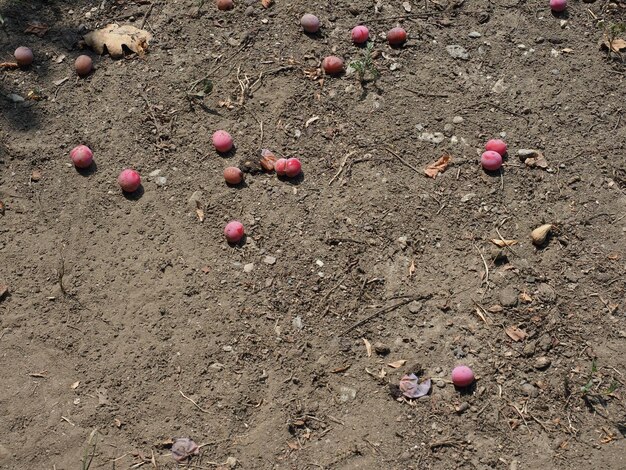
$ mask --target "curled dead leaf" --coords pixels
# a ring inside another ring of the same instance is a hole
[[[528,335],[526,332],[515,326],[510,326],[506,328],[505,329],[505,333],[512,339],[517,342],[526,339]]]
[[[71,389],[73,389],[73,390],[77,388],[78,388],[79,384],[80,386],[80,381],[77,381],[71,384]]]
[[[48,30],[49,28],[46,24],[38,22],[27,23],[27,27],[24,31],[24,33],[29,34],[34,34],[40,37],[43,37]]]
[[[30,178],[32,182],[36,182],[40,181],[42,177],[42,173],[40,170],[36,169],[32,171],[31,176]]]
[[[427,379],[420,383],[418,378],[414,373],[409,375],[404,375],[399,383],[399,388],[402,393],[405,397],[413,399],[422,397],[427,395],[431,388],[431,380]]]
[[[601,48],[605,50],[609,50],[612,52],[619,53],[622,49],[626,49],[626,40],[619,38],[613,38],[612,41],[609,37],[605,36],[601,44]]]
[[[524,160],[525,165],[530,168],[534,168],[547,169],[548,165],[546,158],[542,152],[536,151],[535,155]]]
[[[523,303],[530,303],[532,302],[532,298],[531,297],[528,293],[524,292],[523,292],[519,294],[519,300]]]
[[[519,242],[517,240],[497,239],[491,239],[490,241],[500,248],[503,248],[515,245]]]
[[[397,368],[401,367],[406,364],[407,361],[402,359],[386,364],[390,367],[393,368]]]
[[[195,455],[199,455],[199,447],[193,440],[186,438],[179,438],[174,441],[172,448],[172,457],[178,462],[182,462],[190,458]]]
[[[370,342],[367,339],[363,338],[362,339],[365,345],[367,354],[367,357],[371,357],[372,353],[372,346]]]
[[[84,36],[85,43],[99,54],[104,54],[105,47],[111,57],[119,58],[124,56],[124,47],[138,54],[145,54],[152,36],[149,32],[142,30],[130,25],[124,25],[110,24],[103,28],[92,32]]]
[[[436,178],[437,175],[445,171],[451,162],[451,157],[449,154],[445,154],[439,158],[436,162],[432,163],[426,167],[424,171],[426,175],[432,178]]]
[[[262,168],[266,171],[274,171],[274,165],[277,160],[276,156],[270,150],[266,149],[261,149],[261,155],[260,164]]]
[[[0,64],[0,68],[17,68],[20,66],[15,62],[1,62]]]
[[[411,277],[415,274],[416,270],[415,262],[416,261],[412,260],[410,265],[409,268],[409,277]]]
[[[351,364],[347,364],[345,365],[331,370],[331,373],[341,373],[347,371],[351,366]]]

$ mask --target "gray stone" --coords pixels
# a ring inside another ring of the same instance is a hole
[[[517,289],[509,285],[500,292],[499,297],[500,302],[503,307],[513,307],[517,306],[518,302],[518,297],[519,293]]]
[[[481,33],[480,33],[476,31],[473,31],[468,34],[468,36],[471,38],[476,39],[481,37],[482,36]]]
[[[340,393],[339,400],[344,403],[355,399],[357,391],[353,388],[343,386],[341,387],[340,388]]]
[[[531,341],[527,343],[526,343],[523,349],[523,355],[527,357],[530,357],[534,355],[536,347],[536,343],[535,341]]]
[[[389,354],[390,350],[389,346],[381,342],[377,342],[375,343],[374,344],[374,349],[377,354],[383,356]]]
[[[276,258],[268,255],[263,258],[263,262],[267,264],[272,265],[276,263]]]
[[[247,263],[249,264],[245,264],[243,268],[244,272],[248,273],[252,271],[254,268],[254,263]]]
[[[551,361],[548,357],[544,356],[539,356],[541,357],[536,358],[534,363],[534,367],[539,370],[543,370],[546,369],[551,365]]]
[[[539,298],[542,302],[549,303],[553,303],[556,299],[557,295],[555,289],[549,285],[545,283],[541,283],[538,287],[537,293]]]
[[[439,388],[444,388],[446,384],[445,383],[443,380],[437,380],[435,383],[435,385]]]
[[[292,324],[296,329],[301,330],[303,329],[303,325],[302,320],[300,316],[296,316],[292,321]]]
[[[461,116],[455,116],[454,118],[453,116],[452,122],[455,124],[460,124],[464,122],[464,118]]]
[[[412,302],[408,304],[408,308],[409,312],[414,314],[417,313],[421,310],[421,305],[420,303],[416,301],[412,301]]]
[[[167,183],[167,178],[163,176],[157,176],[154,181],[156,185],[160,187],[166,185]]]
[[[539,394],[539,392],[537,388],[531,384],[530,383],[526,383],[522,385],[521,390],[522,388],[522,393],[527,396],[532,398],[536,398]]]
[[[467,60],[469,59],[469,54],[465,48],[459,45],[448,45],[447,47],[446,45],[446,50],[450,56],[456,59]]]

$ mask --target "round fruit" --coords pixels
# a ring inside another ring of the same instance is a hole
[[[34,59],[33,51],[29,47],[20,46],[15,50],[14,55],[17,62],[19,66],[23,67],[31,65]]]
[[[462,365],[454,368],[451,375],[451,378],[454,385],[461,388],[466,387],[472,384],[475,379],[473,371],[467,366]]]
[[[125,169],[119,174],[118,179],[118,183],[124,192],[131,193],[137,190],[141,183],[141,179],[139,174],[137,171],[130,169]]]
[[[328,56],[323,59],[322,63],[322,67],[325,73],[330,74],[328,75],[333,75],[341,73],[344,69],[344,63],[342,59],[338,57],[334,56]]]
[[[387,39],[390,45],[395,46],[403,44],[407,39],[407,33],[402,27],[397,27],[390,30],[387,34]]]
[[[498,153],[494,151],[488,151],[490,150],[484,152],[481,156],[481,163],[483,168],[488,171],[496,171],[500,169],[502,165],[502,156]]]
[[[213,134],[212,139],[213,144],[216,150],[221,153],[225,153],[230,151],[233,146],[233,140],[230,134],[223,130],[218,130]]]
[[[230,10],[234,8],[234,4],[233,0],[216,0],[216,4],[218,9],[223,11]]]
[[[490,139],[485,146],[485,149],[489,151],[494,151],[498,153],[502,156],[506,154],[508,149],[507,144],[503,141],[499,139]]]
[[[301,165],[300,161],[296,158],[290,158],[286,161],[285,170],[285,175],[291,178],[296,176],[300,174],[301,172]]]
[[[223,172],[225,181],[229,184],[235,185],[239,184],[243,181],[244,175],[240,169],[236,167],[226,167]]]
[[[243,238],[244,234],[244,228],[240,221],[230,221],[226,226],[224,230],[224,234],[226,238],[229,243],[237,243]]]
[[[275,162],[274,167],[275,170],[277,175],[281,176],[286,175],[286,173],[287,159],[281,158]]]
[[[552,11],[557,12],[563,12],[567,7],[567,0],[550,0],[550,7]]]
[[[75,61],[75,69],[78,75],[82,77],[87,76],[92,71],[93,67],[93,61],[89,56],[85,55],[79,55]]]
[[[92,164],[93,160],[93,153],[90,148],[84,145],[79,145],[70,151],[70,157],[72,161],[76,168],[82,168],[80,169],[88,168]]]
[[[358,44],[362,44],[366,42],[369,38],[369,31],[367,27],[363,25],[358,25],[353,28],[351,32],[351,36],[354,43]]]
[[[307,33],[313,34],[318,32],[320,27],[320,21],[318,17],[312,14],[304,14],[301,19],[301,25],[304,31]]]

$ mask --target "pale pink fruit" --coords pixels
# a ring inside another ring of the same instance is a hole
[[[216,4],[218,9],[223,11],[230,10],[234,8],[234,4],[233,0],[216,0]]]
[[[15,50],[14,55],[15,59],[19,66],[24,67],[32,64],[34,57],[32,50],[29,48],[24,46],[20,46]]]
[[[341,73],[344,69],[344,63],[342,59],[338,57],[334,56],[328,56],[323,59],[322,63],[322,67],[325,73],[330,74],[328,75],[333,75]]]
[[[75,70],[79,76],[84,77],[88,75],[92,71],[93,67],[93,61],[89,56],[85,55],[81,55],[76,58],[75,63]]]
[[[552,11],[557,12],[563,12],[567,7],[567,0],[550,0],[550,7]]]
[[[468,366],[462,365],[454,368],[451,375],[451,378],[454,385],[461,388],[466,387],[472,384],[475,379],[473,371]]]
[[[75,167],[83,169],[88,167],[92,164],[93,160],[93,153],[90,148],[84,145],[79,145],[70,151],[70,157]]]
[[[230,184],[235,185],[240,184],[242,181],[244,176],[242,171],[236,167],[228,167],[224,169],[223,173],[226,182]]]
[[[397,27],[390,30],[387,34],[387,39],[390,45],[395,46],[403,44],[407,39],[407,33],[402,27]]]
[[[301,19],[301,25],[304,31],[311,34],[318,32],[320,25],[320,21],[318,17],[312,14],[304,14]]]
[[[491,139],[486,143],[485,148],[488,151],[494,151],[498,153],[502,156],[506,154],[508,149],[507,144],[503,141],[499,139]]]
[[[223,130],[217,130],[212,136],[212,141],[215,148],[218,152],[223,153],[229,152],[233,146],[233,140],[230,134]]]
[[[301,162],[296,158],[290,158],[286,161],[285,172],[286,176],[287,176],[291,178],[296,176],[300,174],[301,172]]]
[[[118,183],[123,191],[129,193],[136,191],[139,187],[141,183],[141,179],[139,174],[137,171],[130,169],[125,169],[118,175]]]
[[[281,158],[275,162],[274,167],[275,170],[277,175],[282,176],[286,174],[287,159]]]
[[[243,238],[244,234],[244,228],[241,222],[237,221],[230,221],[226,226],[224,230],[224,234],[226,238],[229,243],[237,243]]]
[[[488,171],[496,171],[500,169],[502,165],[502,156],[498,153],[494,151],[488,151],[490,150],[484,152],[481,156],[481,163],[483,168]]]
[[[357,44],[362,44],[366,42],[369,38],[369,31],[367,27],[363,25],[358,25],[353,28],[351,32],[352,41]]]

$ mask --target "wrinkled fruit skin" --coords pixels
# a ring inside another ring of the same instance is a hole
[[[344,69],[344,63],[342,59],[338,57],[334,56],[329,56],[323,59],[322,66],[324,72],[330,75],[340,74]]]
[[[301,19],[301,25],[303,29],[306,33],[313,34],[319,31],[320,26],[320,22],[319,18],[314,15],[310,14],[304,14]]]
[[[139,174],[137,171],[130,169],[125,169],[119,174],[118,179],[118,183],[124,192],[131,193],[137,190],[141,184],[141,179]]]
[[[70,151],[70,157],[75,167],[83,169],[88,167],[92,164],[93,160],[93,153],[90,148],[84,145],[79,145]]]
[[[243,238],[244,234],[244,228],[240,221],[231,221],[225,226],[224,233],[225,237],[229,243],[237,243]]]
[[[550,7],[552,11],[557,12],[563,12],[567,7],[567,0],[550,0]]]
[[[82,77],[86,76],[92,71],[93,67],[93,61],[89,56],[85,55],[80,55],[75,61],[75,69],[78,75]]]
[[[233,146],[233,140],[230,134],[223,130],[217,130],[212,136],[212,141],[215,148],[218,152],[223,153],[229,152]]]
[[[490,151],[494,151],[498,153],[502,156],[503,156],[507,153],[508,149],[507,144],[503,141],[499,139],[492,139],[487,142],[485,146],[485,150]]]
[[[234,8],[234,4],[233,0],[217,0],[216,3],[218,9],[222,11],[230,10]]]
[[[407,39],[407,33],[402,27],[397,27],[390,30],[387,34],[387,39],[390,45],[395,46],[403,44]]]
[[[14,55],[15,59],[19,66],[23,67],[31,65],[34,59],[33,51],[29,47],[20,46],[15,50]]]
[[[461,388],[466,387],[472,384],[475,379],[473,371],[467,366],[462,365],[454,368],[451,375],[451,378],[454,385]]]
[[[276,161],[274,165],[274,169],[275,169],[277,175],[282,176],[286,175],[286,173],[287,159],[281,158]]]
[[[362,44],[366,42],[369,38],[369,31],[367,27],[363,25],[358,25],[352,29],[351,36],[354,43],[358,44]]]
[[[292,178],[300,174],[301,172],[301,162],[296,158],[291,158],[286,161],[285,172],[286,176]]]
[[[240,184],[243,180],[244,176],[242,171],[236,167],[228,167],[224,169],[224,178],[227,183],[234,185]]]
[[[502,165],[502,156],[498,153],[494,151],[485,151],[481,156],[481,164],[484,169],[488,171],[496,171],[500,169]]]

